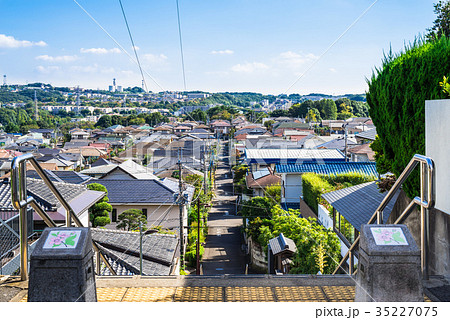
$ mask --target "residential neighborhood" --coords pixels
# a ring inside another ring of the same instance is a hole
[[[99,21],[88,11],[98,12],[99,3],[69,3],[113,42],[108,45],[86,25],[70,10],[64,11],[79,27],[79,34],[67,33],[71,45],[60,35],[55,39],[42,21],[42,33],[20,28],[21,33],[0,34],[0,56],[5,58],[3,82],[0,89],[0,302],[319,302],[297,314],[308,319],[328,316],[325,302],[373,302],[384,307],[385,317],[391,317],[392,302],[412,306],[415,316],[422,317],[422,301],[439,317],[449,313],[438,302],[450,302],[450,170],[450,150],[446,142],[450,117],[450,43],[450,0],[439,0],[434,5],[435,20],[422,27],[416,0],[400,10],[392,4],[374,2],[367,7],[353,0],[337,4],[327,0],[319,4],[290,2],[282,5],[264,1],[251,8],[247,2],[232,5],[211,3],[210,12],[198,3],[176,3],[176,19],[171,20],[167,5],[121,3],[105,6]],[[420,32],[409,45],[398,29],[405,10],[410,14],[403,28]],[[375,316],[363,304],[338,317]],[[122,46],[121,25],[114,14],[122,14],[130,44]],[[289,308],[271,307],[270,317],[291,316]],[[213,13],[221,17],[223,32],[209,33],[217,27],[210,20]],[[335,27],[324,29],[317,11],[329,17]],[[16,3],[1,7],[6,15],[19,12]],[[379,10],[397,14],[398,25],[381,15]],[[331,45],[323,39],[345,29]],[[24,74],[16,60],[20,58],[30,71]],[[45,3],[22,10],[51,8]],[[178,36],[179,51],[173,51],[173,38]],[[145,24],[139,24],[145,7],[148,13]],[[155,45],[148,48],[141,30]],[[337,22],[336,17],[352,24],[344,26]],[[182,77],[174,79],[178,66]],[[315,17],[307,28],[305,20]],[[57,23],[65,30],[67,21]],[[212,316],[222,315],[217,307]],[[167,29],[175,21],[177,29]],[[127,14],[135,15],[128,24]],[[128,66],[121,60],[128,55]]]

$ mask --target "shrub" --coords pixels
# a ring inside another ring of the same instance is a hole
[[[107,188],[102,185],[98,183],[93,183],[86,186],[90,190],[101,191],[105,192],[105,196],[95,204],[89,209],[89,218],[91,223],[93,227],[104,226],[110,223],[109,213],[112,212],[112,206],[108,202],[109,200],[107,196]]]
[[[419,40],[405,48],[404,52],[395,55],[391,52],[383,59],[381,68],[376,68],[370,80],[368,80],[369,89],[366,95],[371,118],[377,128],[377,132],[384,155],[386,161],[391,163],[390,171],[398,177],[415,153],[424,154],[425,150],[425,114],[424,110],[425,100],[446,98],[446,94],[442,92],[439,83],[446,76],[450,76],[450,39],[443,37],[427,43]],[[414,174],[404,183],[404,189],[409,197],[415,197],[419,192],[419,173],[416,169]]]
[[[306,173],[302,175],[303,195],[303,199],[316,214],[318,213],[318,204],[324,203],[324,201],[321,197],[322,194],[336,190],[341,189],[375,180],[376,176],[371,176],[355,172],[351,172],[349,173],[330,175],[321,175],[313,173]]]

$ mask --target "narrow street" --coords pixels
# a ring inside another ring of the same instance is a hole
[[[221,142],[220,149],[219,160],[216,172],[216,196],[213,202],[208,221],[208,236],[206,240],[205,251],[203,259],[203,275],[209,275],[232,274],[245,274],[245,255],[241,248],[242,246],[242,235],[240,227],[242,226],[242,217],[235,215],[236,196],[232,195],[233,193],[232,178],[228,158],[228,150],[225,143]]]

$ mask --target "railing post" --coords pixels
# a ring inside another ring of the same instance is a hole
[[[27,205],[20,207],[19,211],[20,247],[20,275],[21,281],[26,281],[28,278],[28,236],[27,238],[28,233],[27,212]],[[18,197],[19,201],[27,198],[26,191],[25,166],[25,162],[21,162],[18,167],[19,175],[18,179],[19,189],[19,193]]]
[[[428,210],[423,205],[425,198],[425,185],[424,181],[426,172],[425,171],[425,166],[422,161],[420,164],[420,195],[422,204],[421,207],[421,263],[422,275],[424,280],[428,280]],[[432,188],[429,185],[428,188]],[[428,198],[427,201],[431,201]]]
[[[354,257],[353,253],[350,249],[349,252],[349,275],[352,275],[353,273]]]
[[[383,224],[383,210],[378,210],[377,213],[377,224]]]

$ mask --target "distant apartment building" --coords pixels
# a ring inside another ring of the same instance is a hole
[[[211,96],[210,94],[204,93],[189,93],[188,92],[187,97],[189,100],[196,99],[201,99],[206,98]]]

